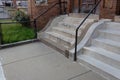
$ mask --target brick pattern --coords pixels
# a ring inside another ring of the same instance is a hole
[[[28,0],[29,5],[28,6],[28,12],[31,19],[31,20],[35,18],[47,9],[51,6],[57,2],[59,1],[57,0],[48,0],[48,3],[47,4],[43,4],[37,5],[35,4],[35,0]],[[56,16],[59,15],[60,11],[59,13],[60,9],[58,4],[57,6],[56,6],[50,10],[44,15],[43,16],[38,18],[37,23],[38,30],[39,29],[41,29],[45,27],[45,26],[51,18]]]
[[[110,1],[114,1],[112,2],[112,7],[111,8],[104,7],[105,4],[104,3],[105,0],[102,0],[102,2],[101,2],[101,6],[100,6],[100,18],[114,19],[115,14],[116,15],[116,9],[117,9],[117,0],[110,0]],[[109,1],[109,0],[108,0]],[[119,1],[119,0],[118,0]],[[110,4],[110,3],[109,3]]]

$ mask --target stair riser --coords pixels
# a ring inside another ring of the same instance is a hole
[[[119,79],[103,71],[95,66],[92,65],[81,59],[78,59],[78,61],[86,66],[90,66],[88,67],[95,72],[96,72],[102,76],[103,76],[109,80],[119,80]]]
[[[120,54],[120,47],[114,46],[109,44],[105,44],[105,43],[94,40],[93,39],[91,44],[94,46],[98,47],[102,47],[102,48],[107,50],[110,51]]]
[[[99,32],[99,37],[102,38],[111,40],[120,42],[120,34],[115,34],[104,32],[97,31]]]
[[[65,41],[61,39],[56,37],[49,34],[47,34],[47,37],[45,37],[55,42],[60,45],[71,47],[71,43]]]
[[[71,34],[61,31],[54,29],[52,30],[56,33],[58,33],[64,35],[71,38],[75,38],[75,35]]]
[[[88,55],[95,58],[96,59],[108,64],[112,66],[120,69],[120,62],[109,57],[107,57],[94,51],[89,50],[85,49],[84,50],[84,54]]]
[[[45,38],[49,39],[54,42],[57,43],[57,38],[48,34],[47,34]]]
[[[67,29],[68,30],[75,31],[76,29],[77,28],[66,26],[62,26],[61,28]]]

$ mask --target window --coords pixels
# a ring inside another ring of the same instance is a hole
[[[35,0],[36,5],[37,4],[40,4],[47,3],[47,0]]]

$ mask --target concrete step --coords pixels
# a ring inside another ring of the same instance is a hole
[[[108,22],[104,24],[106,25],[102,27],[104,27],[108,30],[113,30],[120,31],[120,23],[114,22]]]
[[[95,59],[100,60],[100,61],[110,65],[119,69],[120,69],[120,55],[106,50],[104,49],[92,46],[88,47],[84,47],[84,54],[88,55],[95,58]]]
[[[114,21],[119,22],[120,22],[120,14],[119,16],[115,16]]]
[[[98,30],[99,34],[99,37],[112,40],[115,41],[116,41],[120,42],[120,31],[110,30]]]
[[[120,54],[120,43],[118,42],[107,39],[99,38],[95,38],[97,39],[92,39],[92,41],[91,45],[95,46],[100,47],[109,51],[110,51]]]
[[[107,64],[101,61],[99,61],[99,60],[87,55],[79,55],[78,57],[79,61],[85,65],[90,67],[91,69],[105,77],[109,79],[107,80],[120,80],[120,69],[118,69]]]
[[[59,34],[54,32],[46,32],[47,36],[47,38],[52,40],[58,44],[68,47],[73,45],[74,43],[74,39],[66,36],[64,35]]]
[[[63,46],[67,48],[67,50],[70,49],[74,47],[75,39],[75,33],[76,29],[80,24],[83,20],[85,18],[77,18],[68,16],[64,16],[61,18],[62,17],[57,18],[59,17],[55,18],[52,22],[51,20],[51,25],[50,23],[41,31],[40,32],[44,31],[42,32],[45,32],[41,35],[39,35],[43,37],[41,38],[48,39],[49,39],[54,42],[58,45],[59,44],[61,46]],[[96,20],[94,19],[87,19],[85,22],[80,28],[78,32],[78,37],[81,38],[77,40],[79,40],[78,43],[81,39],[82,41],[82,39],[89,28]]]
[[[67,28],[65,29],[66,28],[57,27],[53,27],[52,30],[57,33],[67,36],[73,38],[75,38],[75,30],[72,30]],[[80,32],[79,30],[78,36],[80,36]]]
[[[65,17],[67,18],[63,19],[64,20],[58,23],[60,26],[64,26],[72,29],[76,29],[79,25],[83,19],[84,18],[80,18],[70,17]]]
[[[58,25],[59,26],[65,27],[69,29],[75,30],[78,26],[78,24],[75,24],[63,22],[59,22]]]
[[[70,13],[69,16],[79,18],[85,18],[87,15],[87,13]],[[92,19],[99,20],[99,15],[93,14],[92,14],[87,18]]]
[[[59,26],[63,26],[69,28],[70,29],[74,29],[75,30],[80,24],[83,20],[83,18],[72,18],[68,20],[64,20],[58,23]],[[81,27],[83,29],[85,29],[86,26],[90,26],[91,22],[92,23],[96,21],[93,19],[87,19],[83,24]]]

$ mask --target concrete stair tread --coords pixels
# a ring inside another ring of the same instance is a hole
[[[75,24],[64,22],[60,22],[57,24],[61,25],[65,25],[64,26],[68,27],[68,26],[76,29],[77,28],[79,24]]]
[[[94,66],[99,69],[105,72],[114,77],[118,79],[120,79],[120,70],[111,66],[100,61],[96,59],[86,55],[79,55],[78,58],[79,59],[84,61],[93,66]]]
[[[72,35],[75,36],[75,30],[68,29],[64,29],[59,27],[53,27],[53,29],[58,30],[62,32],[64,32]],[[80,35],[80,31],[78,35],[79,37]]]
[[[74,44],[74,39],[71,38],[57,33],[53,32],[46,32],[46,33],[51,35],[55,37],[65,41],[71,43],[69,44]]]
[[[120,35],[120,31],[112,30],[99,30],[100,32],[113,34],[118,35]]]
[[[62,21],[67,22],[73,22],[78,23],[76,22],[80,22],[85,18],[81,18],[73,17],[70,16],[63,19],[65,20]],[[91,18],[87,19],[87,21],[96,21],[96,19],[89,19]]]
[[[107,39],[99,38],[95,38],[97,39],[92,39],[106,44],[107,44],[118,47],[120,48],[120,43],[119,42]]]
[[[118,22],[107,22],[106,24],[106,28],[110,30],[120,30],[120,23]]]
[[[63,22],[78,22],[84,19],[82,18],[70,17],[71,16],[64,18]]]
[[[62,21],[57,24],[61,25],[68,26],[70,27],[77,28],[80,24],[82,22],[83,18],[79,18],[76,20],[73,19],[72,21],[72,19],[68,21]],[[90,23],[95,22],[95,20],[93,19],[87,19],[82,26],[85,26]]]
[[[98,54],[108,57],[119,62],[120,62],[120,55],[109,51],[98,47],[91,46],[89,47],[84,47],[84,49],[92,51],[97,53]]]

